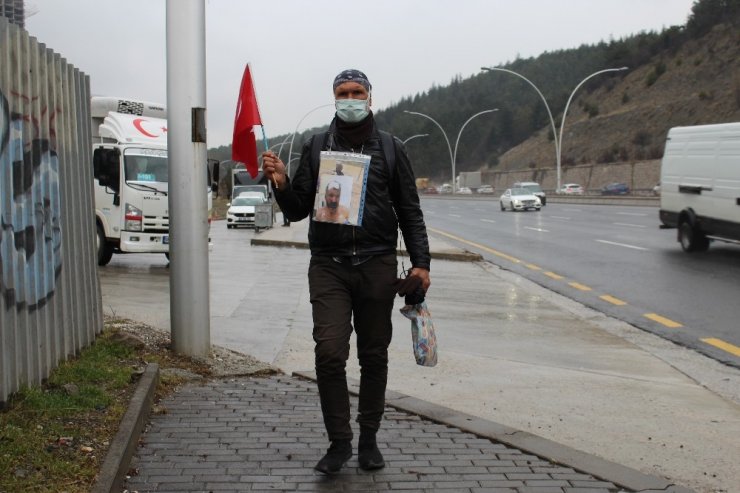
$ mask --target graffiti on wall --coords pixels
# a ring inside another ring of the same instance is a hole
[[[42,110],[39,115],[25,115],[20,111],[14,111],[5,93],[0,90],[0,294],[5,298],[6,306],[32,310],[43,305],[53,296],[62,267],[61,246],[62,242],[61,219],[61,203],[59,189],[59,169],[52,123],[47,137],[42,138],[38,118],[45,118],[49,122],[53,122],[54,113]],[[23,99],[24,95],[9,94],[10,101]]]

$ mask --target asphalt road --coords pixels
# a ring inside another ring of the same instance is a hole
[[[737,303],[740,298],[740,247],[715,241],[706,253],[686,254],[676,240],[676,230],[660,230],[657,207],[549,203],[539,212],[502,212],[496,196],[488,198],[451,198],[423,197],[423,206],[428,226],[459,245],[483,255],[485,259],[599,311],[698,351],[729,365],[740,367],[740,326]]]

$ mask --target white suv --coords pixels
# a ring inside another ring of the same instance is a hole
[[[524,188],[530,191],[531,193],[539,198],[542,206],[546,206],[546,195],[539,184],[535,182],[517,182],[512,185],[512,188]]]

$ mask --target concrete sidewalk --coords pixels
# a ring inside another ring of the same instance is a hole
[[[739,372],[587,309],[490,264],[475,259],[444,240],[432,237],[432,287],[428,297],[440,343],[440,363],[433,369],[414,365],[406,319],[394,312],[395,336],[390,349],[388,415],[380,436],[389,467],[373,474],[358,471],[355,458],[338,478],[326,480],[311,469],[326,447],[314,385],[305,381],[314,362],[306,274],[306,222],[255,233],[249,230],[228,230],[218,221],[211,227],[215,245],[211,257],[211,331],[214,344],[252,355],[281,369],[290,376],[230,379],[190,385],[163,403],[168,413],[154,416],[134,462],[139,474],[128,481],[130,491],[367,490],[568,492],[637,490],[733,492],[740,480],[736,466],[740,451]],[[167,272],[154,265],[145,268],[146,296],[128,298],[114,269],[101,270],[104,304],[116,313],[169,331],[166,306]],[[348,366],[349,377],[360,378],[353,351]],[[123,271],[130,281],[131,269]]]
[[[557,461],[525,452],[495,439],[511,433],[511,440],[517,432],[500,426],[390,392],[383,425],[378,435],[379,446],[386,461],[386,467],[378,471],[366,472],[359,469],[355,455],[340,473],[332,477],[317,473],[312,469],[327,447],[317,392],[314,383],[294,377],[274,376],[259,378],[237,378],[187,386],[163,402],[167,414],[154,416],[130,468],[138,472],[126,481],[127,491],[148,492],[173,491],[189,492],[322,491],[338,492],[355,491],[475,492],[568,493],[611,493],[632,491],[686,493],[692,490],[671,486],[665,481],[552,444],[548,449],[557,455],[570,454]],[[528,443],[531,448],[543,447],[537,437],[529,436]],[[615,480],[603,480],[588,472],[592,470]],[[424,413],[441,414],[433,420],[423,418]],[[447,420],[464,422],[460,428],[450,424]],[[352,406],[356,410],[357,402],[353,395]]]

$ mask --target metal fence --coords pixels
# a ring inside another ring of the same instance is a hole
[[[58,54],[47,48],[21,28],[0,17],[0,407],[10,395],[24,386],[41,383],[59,363],[93,342],[103,325],[100,289],[95,262],[95,233],[89,104],[89,78]]]

